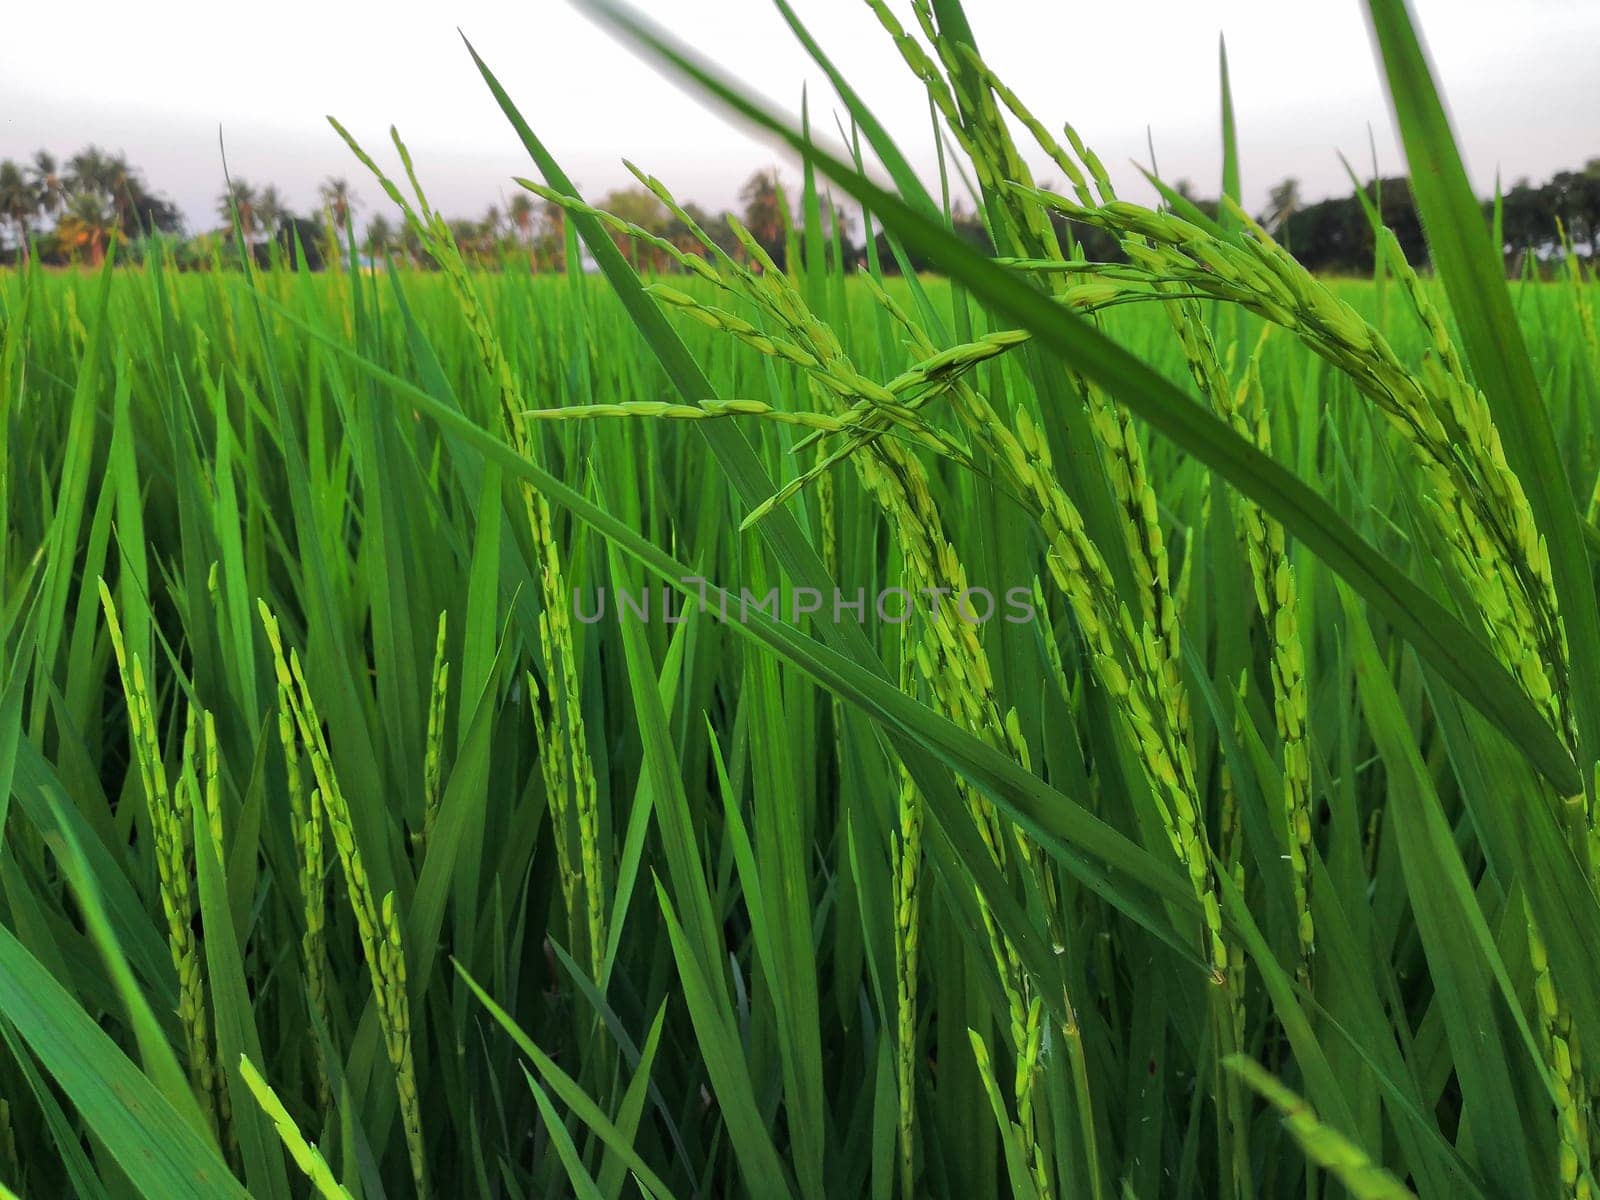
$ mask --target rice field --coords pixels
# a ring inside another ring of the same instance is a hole
[[[29,1197],[1135,1197],[1593,1197],[1600,1002],[1595,766],[1600,744],[1600,613],[1594,589],[1600,290],[1575,256],[1550,280],[1504,280],[1403,5],[1373,0],[1373,20],[1434,261],[1420,276],[1380,230],[1374,279],[1317,280],[1242,211],[1223,68],[1224,205],[1214,219],[1170,190],[1156,209],[1122,199],[1090,147],[1029,111],[971,50],[957,3],[915,4],[884,47],[925,83],[1000,251],[989,260],[948,232],[949,197],[929,192],[842,79],[840,102],[865,176],[635,17],[601,7],[623,37],[709,99],[786,137],[807,162],[784,269],[759,246],[659,242],[585,203],[482,61],[477,65],[529,152],[528,187],[566,212],[569,274],[469,268],[426,199],[426,160],[393,179],[338,125],[440,268],[181,273],[158,255],[140,269],[0,274],[0,1192]],[[829,191],[862,201],[890,251],[847,273],[821,217]],[[1122,262],[1078,258],[1072,227],[1114,235]],[[911,248],[945,267],[922,277],[894,269]],[[1064,185],[1044,191],[1024,164],[1044,156]],[[641,246],[674,270],[637,275]]]

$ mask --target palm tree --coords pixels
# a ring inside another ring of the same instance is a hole
[[[408,221],[401,226],[399,242],[401,250],[412,265],[417,265],[429,261],[421,235],[414,224]]]
[[[455,218],[447,222],[451,237],[463,257],[469,260],[478,260],[482,257],[485,238],[485,231],[482,223],[468,218]]]
[[[541,216],[535,230],[532,251],[535,270],[544,269],[555,271],[565,271],[567,262],[566,255],[567,250],[565,210],[558,205],[546,203],[541,206]]]
[[[96,145],[91,144],[76,153],[67,161],[66,186],[68,192],[95,192],[109,196],[114,188],[113,180],[115,173],[110,157]]]
[[[103,196],[95,191],[86,190],[76,192],[71,196],[57,229],[58,237],[73,257],[83,252],[90,267],[99,265],[103,260],[107,243],[121,235],[113,211]]]
[[[65,174],[58,179],[62,206],[70,206],[70,197],[80,194],[93,194],[113,210],[112,224],[123,235],[131,237],[160,229],[176,229],[181,223],[181,217],[172,203],[149,191],[140,173],[121,152],[109,153],[92,144],[75,153],[67,162]],[[35,159],[34,176],[47,182],[54,177],[54,159],[42,152]]]
[[[54,216],[64,209],[67,196],[67,182],[60,173],[56,158],[49,151],[41,149],[34,156],[29,172],[41,210],[45,215]]]
[[[324,205],[329,211],[336,226],[342,230],[346,224],[351,213],[359,204],[347,180],[342,177],[334,177],[330,176],[320,185],[319,192]]]
[[[254,213],[261,229],[269,237],[275,234],[282,222],[292,215],[280,192],[275,185],[266,185],[255,198]]]
[[[142,193],[143,188],[137,172],[128,162],[123,153],[117,152],[107,156],[105,167],[105,189],[111,198],[117,227],[125,233],[137,232],[136,201]]]
[[[1269,191],[1267,212],[1263,214],[1263,225],[1274,237],[1283,240],[1287,249],[1290,217],[1301,208],[1300,184],[1296,178],[1288,177]]]
[[[13,227],[21,257],[27,258],[29,244],[29,219],[38,207],[37,194],[23,170],[15,161],[7,159],[0,163],[0,217]]]
[[[785,269],[790,229],[790,216],[782,183],[775,167],[755,172],[746,182],[739,193],[742,221],[748,232],[779,269]]]
[[[387,217],[380,213],[375,215],[368,224],[363,248],[369,257],[375,262],[386,254],[394,244],[395,236],[393,228]]]
[[[251,243],[258,228],[258,196],[255,188],[243,179],[232,179],[227,190],[217,198],[217,211],[225,223],[231,224],[237,215],[238,224],[245,241]]]
[[[507,214],[512,226],[515,230],[520,241],[525,245],[531,242],[536,216],[536,210],[533,200],[527,193],[520,191],[509,200]]]
[[[780,252],[786,235],[779,178],[775,168],[755,172],[744,184],[739,197],[743,206],[743,223],[754,238],[770,253]]]

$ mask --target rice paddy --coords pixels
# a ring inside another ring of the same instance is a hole
[[[1373,0],[1372,17],[1433,258],[1416,269],[1379,228],[1373,279],[1318,280],[1243,212],[1223,68],[1224,203],[1214,218],[1168,189],[1158,208],[1128,201],[1074,130],[1034,115],[974,53],[958,3],[882,8],[886,51],[923,81],[998,248],[988,259],[948,232],[948,196],[930,193],[842,80],[844,161],[635,17],[600,6],[626,40],[716,103],[786,138],[806,162],[783,268],[738,227],[732,255],[644,168],[638,176],[692,231],[669,243],[585,203],[484,63],[476,63],[530,155],[525,186],[566,215],[567,273],[469,265],[425,197],[429,168],[394,138],[399,178],[335,123],[439,269],[179,271],[157,253],[140,268],[0,275],[0,1195],[100,1197],[653,1197],[1594,1196],[1600,998],[1595,766],[1600,744],[1600,615],[1593,586],[1600,368],[1592,268],[1575,256],[1506,283],[1403,6]],[[832,193],[866,205],[867,262],[850,272],[822,214]],[[1114,236],[1118,262],[1081,258],[1073,228]],[[944,268],[922,277],[895,269],[911,250]],[[1025,163],[1044,158],[1064,185],[1043,189]]]

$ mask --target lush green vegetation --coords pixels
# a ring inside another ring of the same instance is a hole
[[[1070,128],[1059,143],[970,52],[959,4],[942,0],[891,32],[966,161],[999,262],[976,253],[843,85],[844,103],[898,201],[774,121],[808,157],[781,268],[740,224],[712,234],[648,175],[639,182],[682,227],[672,239],[585,204],[484,69],[531,156],[529,192],[564,213],[567,275],[476,271],[412,180],[382,180],[435,271],[181,273],[159,253],[137,271],[0,273],[0,1182],[23,1196],[1159,1196],[1589,1196],[1600,999],[1594,764],[1600,741],[1600,622],[1590,561],[1600,376],[1593,279],[1569,256],[1560,282],[1504,282],[1401,4],[1371,5],[1439,277],[1420,279],[1382,227],[1374,280],[1319,283],[1241,211],[1224,69],[1224,203],[1210,216],[1173,189],[1160,212],[1125,202]],[[723,104],[770,121],[740,92],[646,29],[613,14],[629,38]],[[818,169],[869,209],[866,270],[846,275]],[[1061,195],[1034,188],[1010,129],[1032,134],[1070,185]],[[1115,264],[1079,257],[1074,228],[1114,242]],[[913,255],[940,263],[941,278],[887,273]]]

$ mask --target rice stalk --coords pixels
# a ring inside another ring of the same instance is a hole
[[[524,515],[537,562],[541,607],[538,628],[552,710],[539,733],[542,755],[563,760],[560,770],[550,769],[548,779],[557,780],[568,790],[548,797],[560,844],[567,836],[567,813],[576,824],[580,866],[573,878],[581,882],[581,903],[576,887],[568,891],[568,920],[574,935],[585,934],[594,979],[602,977],[606,941],[606,866],[601,846],[598,790],[589,749],[571,626],[570,598],[549,504],[537,490],[521,484]],[[417,204],[413,206],[344,128],[330,118],[334,128],[401,210],[406,221],[439,264],[454,293],[475,344],[486,375],[493,382],[502,429],[513,446],[525,456],[538,461],[541,450],[521,416],[527,405],[509,359],[445,220],[429,207],[399,132],[391,130],[392,139],[405,167]]]
[[[1589,1200],[1593,1195],[1590,1144],[1590,1099],[1569,1011],[1556,990],[1545,942],[1530,911],[1528,922],[1528,942],[1539,1028],[1555,1095],[1558,1146],[1558,1172],[1565,1191],[1579,1200]]]
[[[271,648],[279,687],[288,698],[301,743],[305,747],[333,838],[369,971],[388,1058],[394,1071],[402,1121],[418,1196],[427,1195],[426,1157],[420,1104],[411,1041],[410,1007],[399,932],[390,895],[379,909],[358,847],[350,808],[336,776],[320,719],[295,650],[285,653],[277,620],[264,601],[259,602],[259,614]]]
[[[1420,373],[1407,370],[1384,337],[1291,258],[1242,210],[1223,200],[1247,233],[1226,242],[1173,214],[1156,212],[1122,201],[1086,207],[1032,186],[1010,185],[1050,208],[1116,235],[1151,284],[1174,283],[1242,307],[1295,333],[1301,342],[1342,371],[1376,405],[1411,450],[1429,482],[1427,508],[1463,577],[1477,594],[1486,627],[1507,666],[1517,673],[1530,699],[1550,714],[1553,726],[1567,737],[1565,635],[1557,612],[1547,552],[1537,531],[1520,482],[1510,469],[1481,393],[1466,381],[1443,324],[1412,269],[1396,271],[1416,312],[1434,342],[1435,357],[1425,359]]]
[[[182,765],[177,791],[186,792],[188,797],[184,807],[190,814],[198,808],[206,814],[206,827],[218,862],[227,862],[223,836],[220,787],[220,766],[214,715],[208,711],[202,711],[197,721],[195,706],[191,705],[186,708],[185,730],[180,761]],[[214,1099],[221,1129],[231,1155],[237,1155],[237,1139],[232,1119],[231,1100],[225,1080],[219,1070],[214,1077]],[[221,1030],[216,1029],[217,1045],[222,1041]]]
[[[199,951],[193,931],[195,908],[187,857],[188,845],[187,789],[170,789],[146,677],[140,655],[128,651],[111,593],[102,577],[97,585],[121,680],[128,715],[130,740],[146,802],[158,874],[158,885],[171,960],[178,979],[178,1017],[184,1032],[192,1082],[215,1134],[222,1132],[217,1102],[218,1076],[211,1048],[209,1015]]]
[[[276,726],[285,768],[291,833],[295,848],[303,927],[300,943],[304,966],[305,998],[314,1023],[333,1036],[328,993],[328,953],[326,937],[325,882],[326,865],[323,838],[322,792],[315,784],[307,789],[302,771],[299,736],[295,722],[292,683],[286,672],[275,672]],[[325,1109],[332,1101],[331,1077],[321,1037],[311,1040],[318,1104]]]
[[[922,801],[915,784],[903,763],[896,763],[898,786],[896,810],[897,826],[890,843],[894,908],[894,957],[896,992],[896,1044],[897,1140],[900,1162],[900,1185],[902,1200],[910,1200],[915,1194],[916,1083],[918,1048],[918,1013],[919,927],[921,911],[920,883],[922,848]],[[909,660],[901,662],[901,688],[908,684]]]
[[[1307,692],[1296,580],[1286,552],[1283,529],[1251,502],[1240,497],[1238,503],[1256,605],[1268,638],[1273,710],[1282,756],[1283,788],[1282,805],[1293,885],[1302,977],[1307,982],[1315,943],[1315,928],[1311,910],[1309,865],[1312,855],[1312,791],[1307,733]],[[1266,453],[1272,445],[1259,368],[1259,345],[1237,390],[1229,386],[1204,327],[1192,313],[1180,320],[1191,362],[1219,414]]]
[[[417,840],[419,852],[425,852],[437,817],[440,800],[443,771],[445,710],[448,703],[450,664],[445,657],[447,614],[441,610],[438,621],[431,677],[424,758],[424,812],[423,825]]]

